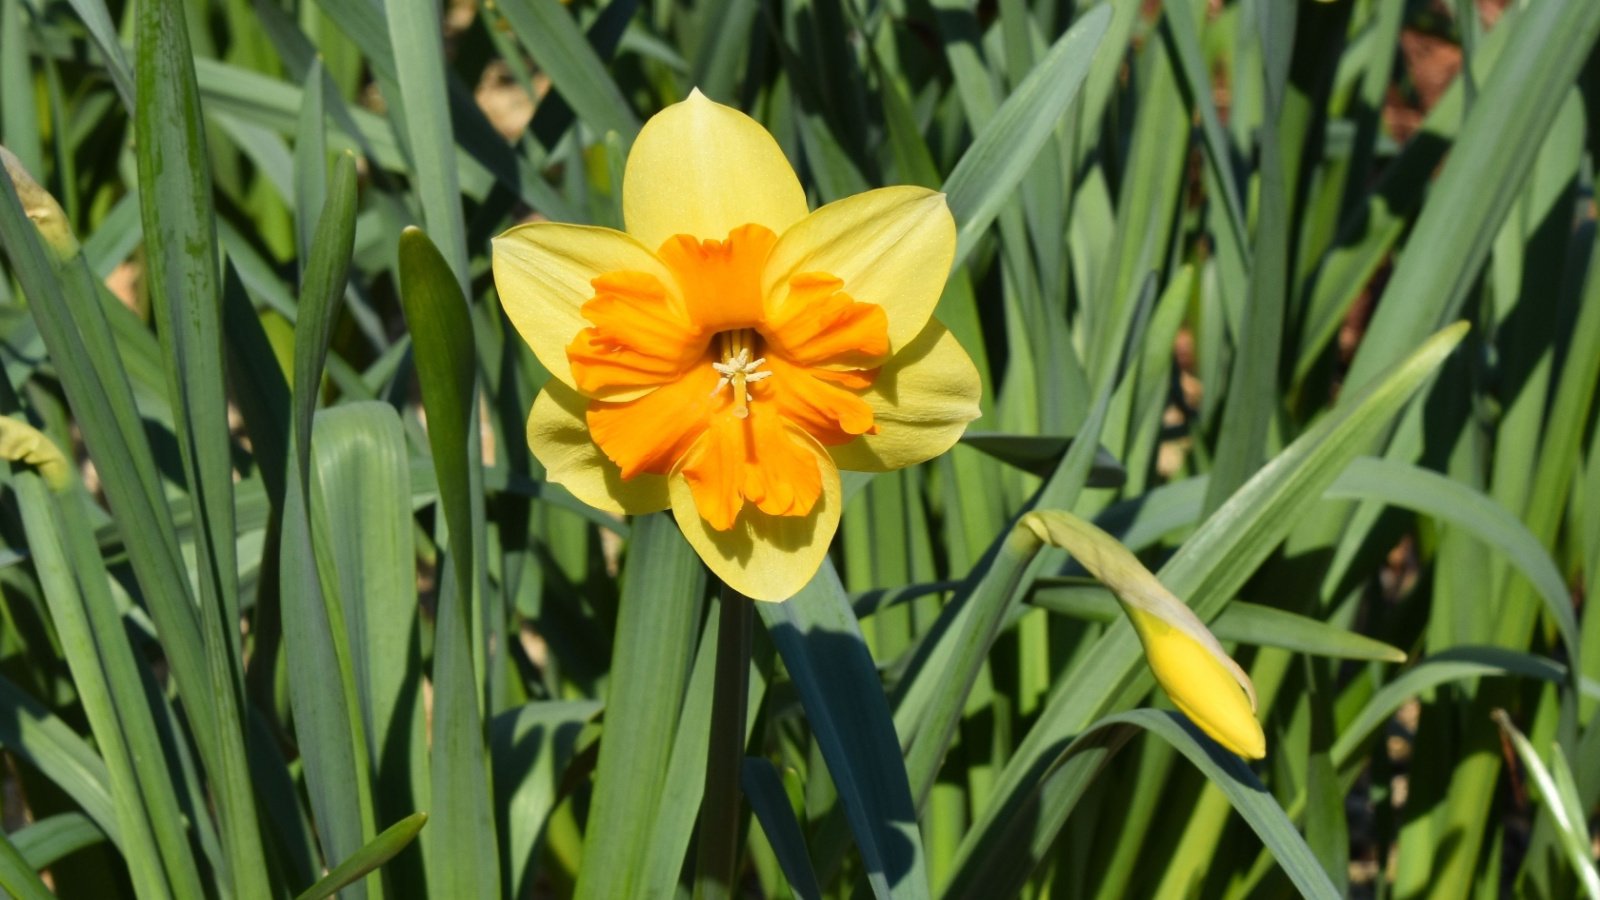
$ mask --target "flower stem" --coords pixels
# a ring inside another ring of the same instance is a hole
[[[740,797],[740,773],[744,756],[752,640],[752,601],[724,584],[720,593],[715,685],[705,784],[700,814],[694,898],[698,900],[723,900],[736,895],[735,882],[737,877],[742,816]]]

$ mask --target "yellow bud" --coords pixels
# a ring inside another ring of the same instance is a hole
[[[1212,738],[1232,752],[1251,760],[1265,757],[1265,735],[1255,716],[1255,691],[1246,673],[1229,657],[1205,625],[1130,552],[1105,531],[1069,513],[1039,510],[1023,517],[1021,524],[1043,541],[1068,551],[1091,575],[1111,589],[1139,635],[1149,665],[1159,684],[1183,713]]]
[[[49,438],[25,422],[11,417],[0,416],[0,458],[16,463],[20,462],[34,467],[47,486],[56,491],[64,489],[70,482],[70,470],[64,454]]]
[[[20,159],[0,145],[0,164],[11,181],[26,215],[32,220],[43,239],[60,260],[69,259],[78,252],[79,244],[73,235],[61,208],[53,196],[35,181],[22,165]]]
[[[1161,686],[1177,707],[1203,731],[1232,752],[1248,759],[1263,759],[1266,748],[1264,732],[1254,714],[1253,707],[1236,674],[1210,651],[1185,633],[1153,615],[1127,606],[1126,611],[1144,647],[1148,664]]]

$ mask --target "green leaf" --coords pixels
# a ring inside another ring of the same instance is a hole
[[[969,591],[958,595],[946,606],[917,649],[896,693],[895,722],[911,745],[905,764],[919,806],[926,803],[982,667],[1010,611],[1020,600],[1020,590],[1046,563],[1038,536],[1025,528],[1012,527],[995,539],[988,565]],[[1034,499],[1035,504],[1071,508],[1086,483],[1113,393],[1113,362],[1108,362],[1102,377],[1104,388],[1064,459]]]
[[[1278,372],[1285,325],[1292,208],[1297,185],[1291,182],[1299,160],[1285,157],[1298,144],[1299,131],[1286,108],[1291,48],[1295,45],[1296,4],[1267,4],[1256,7],[1255,15],[1263,51],[1265,98],[1261,127],[1256,224],[1251,252],[1247,292],[1235,330],[1235,350],[1205,509],[1215,509],[1261,466],[1268,454],[1268,431],[1279,407]]]
[[[313,446],[320,501],[317,522],[324,524],[349,640],[350,664],[358,715],[367,739],[377,820],[396,818],[398,809],[426,806],[426,742],[411,497],[409,453],[401,420],[389,404],[377,402],[356,402],[328,409],[317,415]]]
[[[119,38],[117,28],[110,15],[103,0],[69,0],[71,6],[85,26],[108,69],[113,84],[124,105],[130,110],[135,108],[135,84],[132,67],[128,62],[123,44]]]
[[[310,888],[298,895],[297,900],[323,900],[379,868],[410,845],[428,821],[427,812],[416,812],[386,829],[337,866]]]
[[[629,103],[584,34],[573,20],[571,12],[558,0],[530,0],[525,2],[503,4],[497,7],[531,57],[559,95],[597,135],[616,132],[627,146],[641,126]]]
[[[1358,761],[1357,752],[1374,731],[1390,718],[1408,700],[1436,686],[1469,678],[1518,675],[1550,682],[1561,682],[1569,676],[1565,667],[1547,658],[1496,647],[1469,646],[1452,648],[1423,660],[1380,688],[1342,730],[1331,751],[1334,764],[1341,771]]]
[[[507,897],[528,896],[539,872],[533,864],[548,829],[549,819],[561,797],[561,781],[577,744],[578,732],[603,708],[597,701],[536,701],[497,715],[490,724],[497,820],[504,845],[502,856],[509,862]]]
[[[235,683],[221,644],[228,643],[218,624],[209,657],[202,641],[188,578],[155,462],[111,326],[107,321],[99,287],[56,201],[16,165],[14,157],[0,149],[8,177],[0,181],[0,234],[30,301],[30,307],[96,468],[146,603],[153,618],[203,759],[223,793],[221,807],[234,853],[264,875],[240,732],[218,727],[233,692],[216,690],[217,679],[208,672],[208,659],[222,668],[221,684]],[[113,823],[96,815],[96,823],[113,835]]]
[[[575,896],[599,899],[640,896],[649,890],[645,866],[660,800],[666,787],[670,755],[661,751],[673,744],[704,605],[705,570],[667,513],[658,513],[636,519],[626,557],[596,775],[596,787],[584,836],[583,859],[605,862],[581,867]]]
[[[70,797],[120,849],[122,840],[109,787],[109,775],[102,759],[65,723],[7,679],[0,677],[0,745],[30,764]]]
[[[1428,201],[1383,292],[1404,302],[1380,303],[1353,360],[1345,383],[1350,387],[1363,387],[1433,330],[1457,316],[1497,233],[1533,170],[1532,163],[1570,87],[1600,34],[1600,3],[1569,2],[1534,5],[1507,25],[1513,29],[1493,75],[1471,106],[1454,146],[1431,188]]]
[[[1386,662],[1404,662],[1407,656],[1400,649],[1357,633],[1288,611],[1235,600],[1207,625],[1219,640],[1253,645],[1277,647],[1316,656]],[[1091,581],[1067,577],[1039,578],[1028,599],[1031,604],[1058,613],[1089,621],[1108,623],[1116,621],[1120,615],[1115,599],[1108,590]]]
[[[466,301],[451,269],[424,232],[410,227],[401,234],[399,251],[401,300],[413,347],[448,540],[452,581],[442,587],[437,614],[433,670],[434,700],[431,778],[436,828],[427,844],[429,891],[440,896],[489,897],[497,895],[500,885],[480,687],[474,661],[476,628],[471,614],[476,587],[473,539],[472,480],[468,430],[475,421],[474,339]]]
[[[973,447],[1002,462],[1041,477],[1048,477],[1056,468],[1072,443],[1072,438],[1043,435],[1030,435],[967,431],[960,439],[960,443]],[[1127,472],[1113,455],[1102,446],[1097,447],[1086,486],[1100,488],[1121,487],[1126,480]]]
[[[643,858],[639,884],[661,884],[675,880],[684,867],[705,792],[715,690],[717,643],[720,616],[707,615],[696,648],[670,749],[666,773]]]
[[[1516,517],[1485,494],[1441,474],[1399,461],[1365,457],[1355,459],[1326,492],[1330,498],[1369,500],[1406,508],[1442,519],[1478,537],[1484,543],[1503,552],[1534,585],[1556,625],[1569,658],[1580,658],[1580,637],[1571,599],[1561,572],[1540,543]]]
[[[38,870],[48,868],[57,861],[81,849],[95,845],[107,839],[107,835],[82,813],[71,812],[50,815],[6,835],[31,868]]]
[[[199,744],[210,772],[234,889],[241,898],[266,898],[271,890],[242,730],[243,693],[232,472],[224,375],[215,221],[199,97],[183,6],[176,0],[156,0],[138,6],[134,29],[138,99],[135,108],[135,143],[149,290],[159,328],[183,469],[196,519],[196,553],[199,570],[199,638],[203,654],[185,662],[193,668],[178,683],[188,707],[210,705],[212,714],[199,722]]]
[[[302,96],[304,100],[299,120],[294,152],[294,201],[297,247],[300,259],[309,259],[314,245],[314,232],[317,222],[313,210],[318,216],[324,207],[327,194],[327,138],[324,119],[324,73],[320,58],[315,58],[305,79]]]
[[[762,758],[747,757],[741,766],[741,785],[781,866],[790,887],[801,900],[820,900],[822,892],[811,864],[804,838],[776,768],[770,761]]]
[[[18,900],[52,900],[54,895],[20,853],[6,834],[0,832],[0,889]]]
[[[952,268],[961,266],[976,242],[1006,204],[1074,98],[1088,71],[1112,16],[1109,8],[1101,5],[1084,15],[1061,37],[987,122],[942,186],[958,227],[958,244]]]
[[[341,158],[312,242],[312,253],[304,273],[295,338],[290,447],[283,518],[283,541],[279,561],[283,625],[291,703],[308,789],[324,857],[329,861],[352,856],[371,839],[376,830],[368,752],[370,741],[358,704],[348,630],[335,575],[326,571],[328,554],[319,552],[313,513],[320,507],[313,498],[318,486],[312,476],[313,420],[333,327],[339,316],[354,239],[356,191],[353,161],[348,156]]]
[[[835,571],[827,562],[802,591],[785,603],[762,603],[757,608],[800,695],[808,721],[861,852],[869,885],[878,899],[929,897],[925,859],[912,796],[892,718],[874,663]]]
[[[1511,743],[1529,776],[1533,794],[1542,801],[1556,828],[1560,845],[1577,875],[1585,896],[1591,900],[1600,900],[1600,875],[1591,857],[1587,820],[1572,784],[1570,773],[1558,743],[1552,746],[1552,766],[1546,766],[1533,745],[1522,732],[1518,730],[1504,710],[1495,710],[1492,716]],[[1552,773],[1553,768],[1564,778]]]
[[[1288,816],[1242,760],[1209,741],[1179,714],[1146,709],[1138,709],[1104,718],[1088,728],[1048,761],[1054,775],[1047,791],[1025,797],[1000,824],[1001,838],[997,852],[987,857],[981,867],[963,867],[946,891],[946,898],[978,898],[1010,895],[1021,888],[1035,858],[1048,852],[1054,832],[1038,833],[1035,824],[1043,808],[1063,808],[1069,812],[1112,756],[1140,729],[1157,735],[1184,754],[1228,800],[1262,840],[1304,897],[1333,898],[1340,896]]]
[[[40,115],[35,102],[35,93],[27,43],[31,28],[26,24],[23,0],[3,0],[0,4],[0,100],[0,138],[29,171],[43,172],[44,151],[39,129]]]
[[[86,714],[105,760],[120,830],[127,843],[122,848],[135,884],[148,895],[200,898],[204,895],[164,750],[144,690],[144,682],[105,571],[75,479],[69,479],[62,492],[52,495],[35,473],[17,473],[14,483],[34,564]]]
[[[439,3],[434,0],[391,0],[383,6],[387,16],[388,31],[395,58],[404,62],[395,73],[404,106],[403,122],[412,164],[415,188],[421,204],[426,229],[443,248],[443,255],[464,294],[468,284],[468,261],[465,224],[454,156],[456,139],[449,110]]]

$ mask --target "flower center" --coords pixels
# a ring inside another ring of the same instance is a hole
[[[720,376],[710,396],[715,397],[726,387],[731,387],[734,401],[733,416],[743,419],[749,416],[748,403],[754,401],[755,397],[747,391],[747,385],[766,379],[775,373],[771,371],[757,371],[766,361],[765,357],[753,358],[757,339],[754,330],[746,328],[719,333],[715,338],[721,362],[712,362],[711,366]]]

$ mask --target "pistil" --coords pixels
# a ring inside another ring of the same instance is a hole
[[[726,386],[731,386],[734,400],[733,415],[741,420],[749,416],[748,403],[755,399],[746,386],[772,376],[772,371],[757,371],[766,361],[765,357],[752,358],[755,335],[751,329],[739,329],[718,334],[717,338],[722,362],[712,362],[712,367],[721,376],[710,395],[714,397]]]

